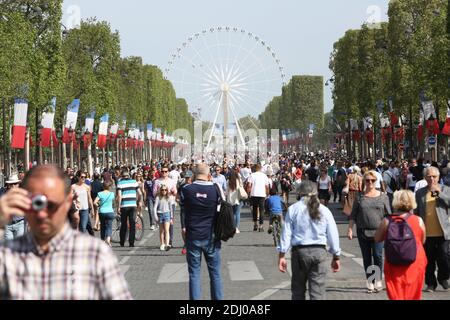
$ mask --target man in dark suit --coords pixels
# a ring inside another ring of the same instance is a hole
[[[426,228],[426,241],[424,245],[428,261],[426,272],[425,282],[427,286],[426,291],[431,292],[436,290],[438,282],[446,291],[449,290],[448,280],[450,277],[450,218],[449,214],[450,200],[450,187],[439,185],[439,180],[440,174],[438,169],[434,167],[428,167],[425,171],[425,176],[428,186],[418,190],[416,194],[416,198],[417,206],[416,213],[424,220]],[[438,268],[437,280],[435,275],[436,263]]]

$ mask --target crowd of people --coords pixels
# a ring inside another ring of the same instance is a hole
[[[159,230],[160,251],[170,251],[174,246],[174,224],[180,223],[183,243],[179,246],[188,263],[190,299],[201,298],[200,262],[202,253],[207,261],[211,281],[211,298],[223,299],[220,263],[221,241],[211,237],[218,206],[222,198],[232,205],[236,234],[240,234],[242,206],[250,206],[254,232],[266,232],[265,217],[269,218],[267,233],[273,232],[273,219],[279,219],[283,225],[279,254],[279,271],[287,272],[286,253],[292,249],[292,299],[304,299],[308,282],[310,299],[321,299],[325,298],[326,247],[333,256],[331,267],[334,273],[340,270],[340,248],[338,228],[329,207],[330,203],[338,203],[338,210],[348,217],[347,237],[352,241],[355,224],[366,276],[368,294],[383,291],[382,277],[371,277],[375,267],[384,275],[389,299],[419,299],[425,282],[427,292],[434,292],[439,285],[445,290],[449,290],[450,256],[450,222],[448,211],[450,204],[450,162],[437,163],[415,159],[408,161],[351,161],[335,154],[320,153],[315,155],[292,153],[279,155],[279,160],[271,163],[249,163],[237,164],[232,161],[219,164],[192,163],[175,164],[164,158],[133,166],[119,166],[109,169],[96,168],[92,178],[87,171],[67,169],[62,176],[56,167],[37,166],[26,175],[13,174],[5,183],[7,189],[0,191],[0,218],[4,218],[6,245],[0,255],[0,263],[4,263],[6,254],[13,254],[18,245],[27,245],[21,239],[42,234],[42,225],[30,222],[30,211],[46,211],[40,222],[51,224],[50,211],[57,211],[61,201],[53,201],[46,191],[31,193],[35,195],[44,194],[47,208],[23,208],[13,198],[30,185],[25,180],[48,171],[56,180],[63,177],[69,192],[65,198],[70,204],[66,212],[68,225],[79,233],[64,232],[71,235],[85,233],[94,236],[96,231],[100,231],[100,238],[107,246],[111,246],[112,222],[120,214],[120,246],[135,247],[135,215],[143,216],[147,210],[151,231]],[[403,230],[396,238],[398,247],[404,244],[406,230],[413,234],[415,245],[414,258],[410,264],[399,265],[392,261],[393,227],[402,223]],[[66,230],[65,225],[59,220],[57,230]],[[127,288],[123,287],[119,295],[128,297]],[[48,245],[57,234],[53,233],[51,237],[47,236]]]

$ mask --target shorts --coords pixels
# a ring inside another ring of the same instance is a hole
[[[330,199],[330,194],[328,190],[323,189],[319,189],[318,199],[319,198],[321,200],[329,201]]]
[[[171,220],[171,216],[170,212],[163,213],[159,213],[158,211],[158,214],[159,224],[170,223]]]

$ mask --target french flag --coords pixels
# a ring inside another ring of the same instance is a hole
[[[25,140],[27,121],[27,114],[28,104],[27,100],[23,99],[15,99],[14,112],[14,124],[12,130],[12,137],[11,148],[20,149],[24,149],[25,145]]]
[[[442,130],[442,134],[445,135],[450,136],[450,99],[448,102],[449,106],[447,111],[447,115],[445,124]]]
[[[142,131],[140,130],[139,140],[139,144],[140,148],[143,148],[145,140],[145,134],[143,129]]]
[[[118,134],[119,124],[117,123],[113,123],[110,129],[110,138],[111,140],[115,140],[116,139]]]
[[[79,109],[80,101],[79,99],[74,99],[70,105],[68,106],[68,110],[66,118],[66,124],[63,135],[63,139],[62,140],[64,144],[70,144],[74,136],[74,131],[75,131],[78,114]],[[69,132],[70,127],[73,130],[71,135]]]
[[[97,146],[101,149],[104,149],[106,146],[107,142],[108,126],[109,118],[109,114],[107,114],[100,118],[100,119],[98,142]]]
[[[85,120],[85,131],[83,136],[83,140],[84,148],[87,149],[92,140],[94,127],[95,115],[95,111],[89,114],[88,114]]]
[[[47,148],[51,147],[51,140],[53,136],[54,127],[53,126],[56,107],[56,97],[53,97],[49,106],[49,111],[44,113],[43,112],[41,124],[42,125],[41,136],[41,147],[43,147]]]

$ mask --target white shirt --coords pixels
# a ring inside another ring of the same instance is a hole
[[[252,173],[250,168],[247,168],[245,167],[241,169],[240,172],[242,178],[242,182],[243,180],[244,182],[250,177],[251,173]]]
[[[424,179],[419,181],[418,181],[415,186],[415,191],[414,191],[415,193],[420,189],[428,186],[428,184],[426,180]]]
[[[267,196],[266,191],[266,186],[269,186],[269,181],[268,176],[261,172],[256,172],[251,174],[248,181],[252,184],[251,197],[265,197]]]
[[[169,178],[175,181],[176,182],[177,182],[182,179],[181,178],[180,173],[176,170],[171,170],[169,174]]]
[[[374,185],[375,188],[377,189],[381,189],[381,181],[383,181],[382,175],[377,171],[374,171],[377,178],[377,180]]]

